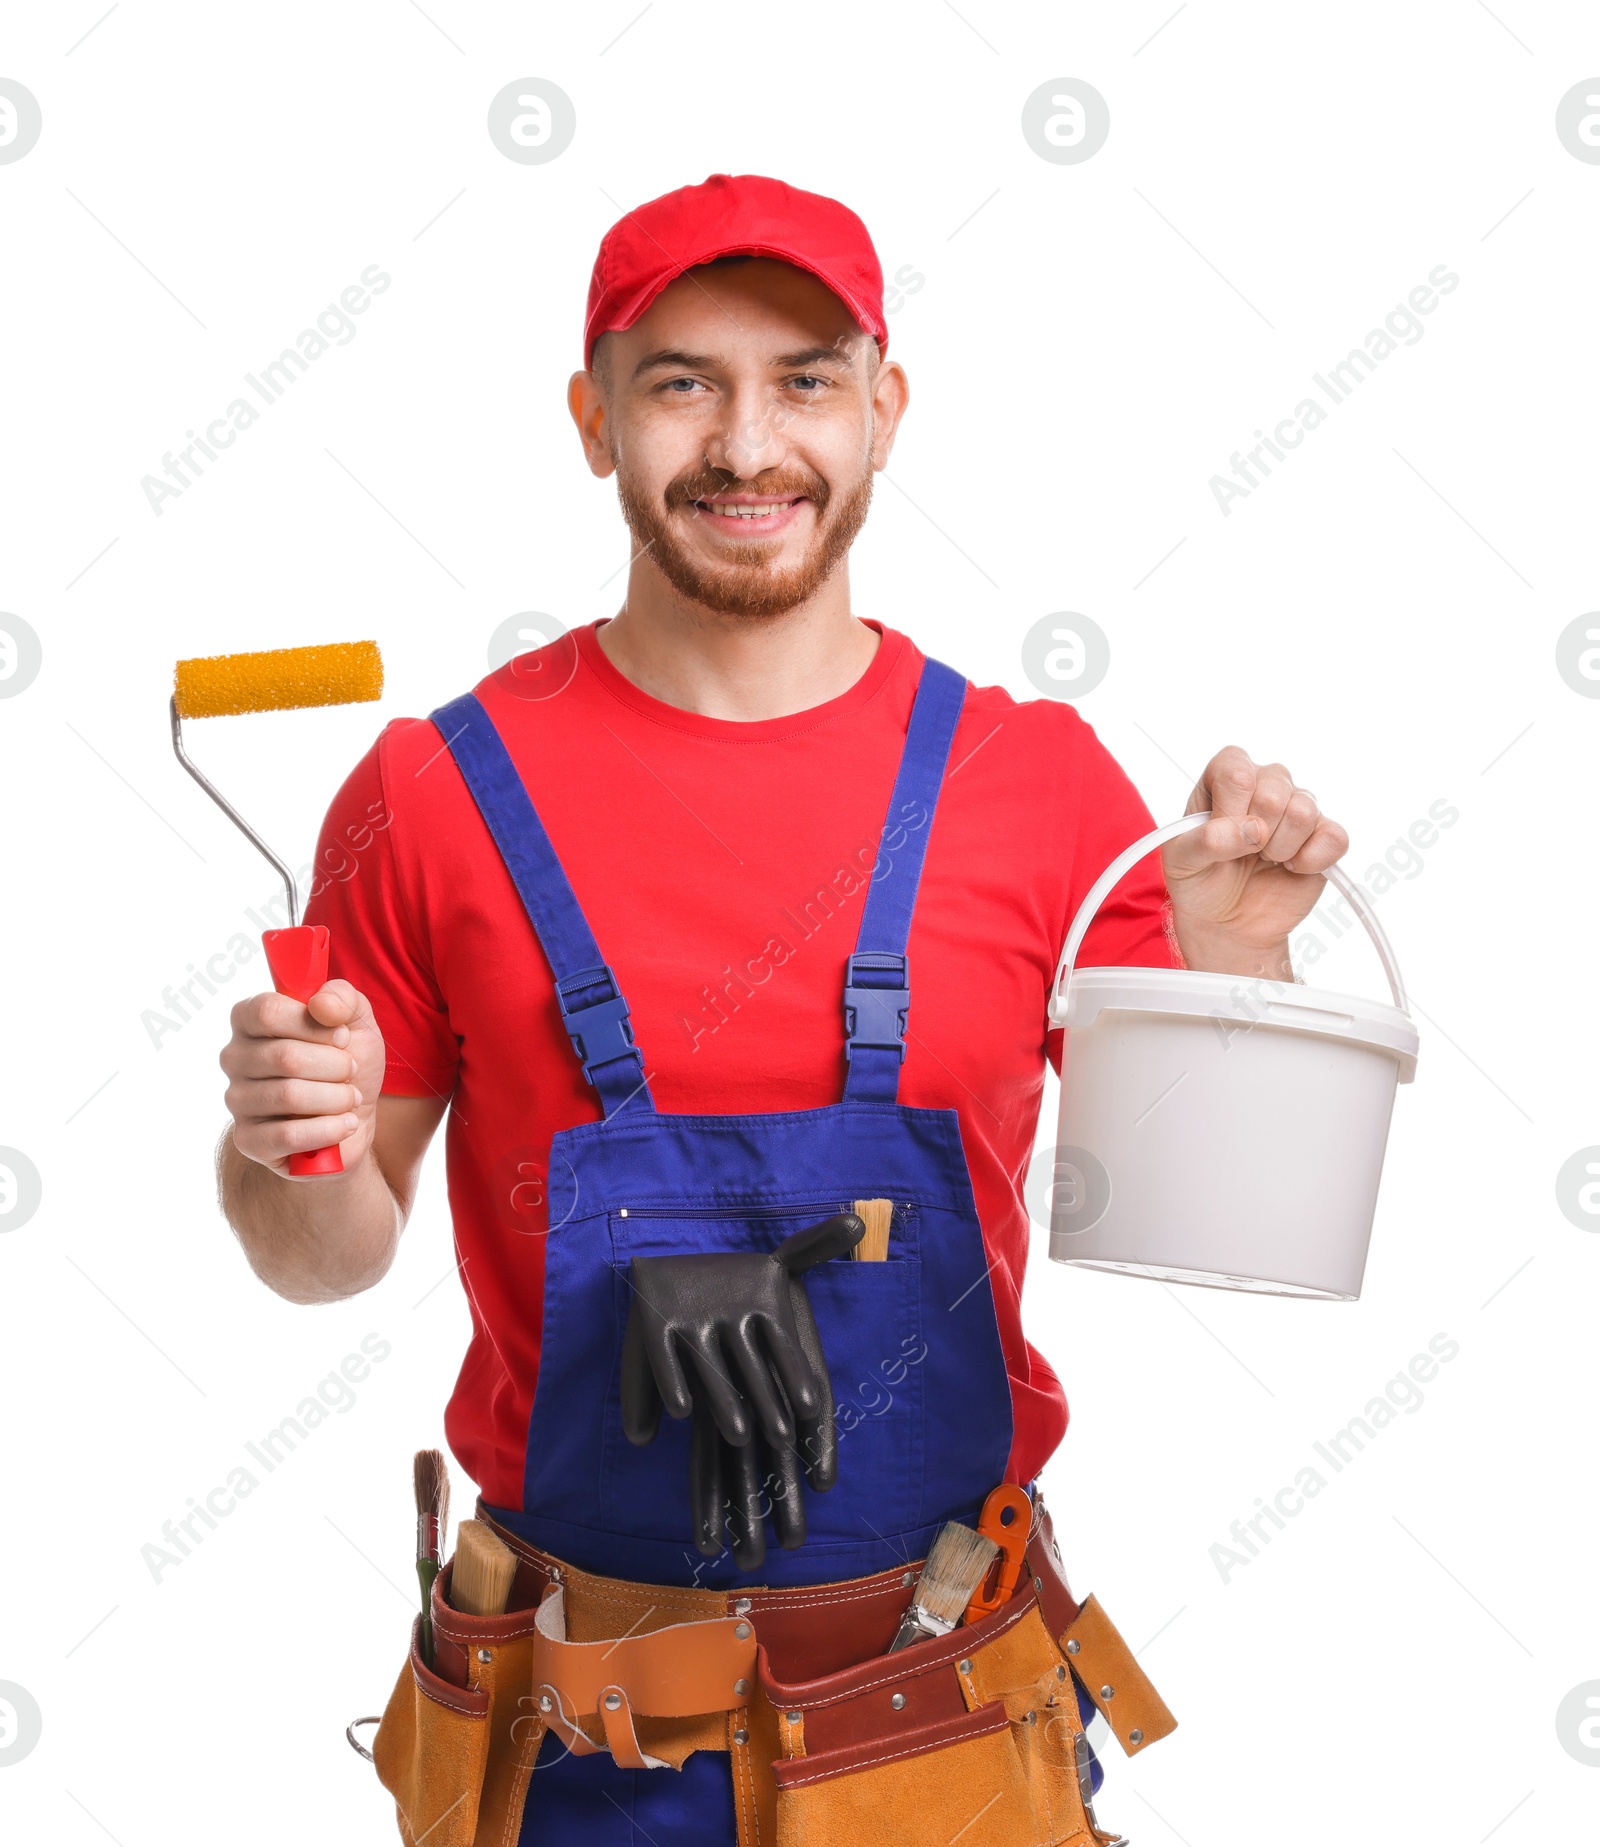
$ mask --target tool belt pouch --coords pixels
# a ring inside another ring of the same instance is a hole
[[[775,1677],[764,1647],[758,1654],[759,1689],[746,1748],[734,1747],[735,1789],[741,1789],[741,1755],[755,1817],[749,1827],[741,1806],[741,1844],[776,1841],[778,1847],[949,1847],[1014,1847],[1018,1843],[1105,1847],[1120,1838],[1094,1820],[1089,1781],[1090,1763],[1074,1678],[1079,1661],[1103,1677],[1091,1694],[1102,1710],[1116,1709],[1124,1749],[1135,1752],[1176,1724],[1092,1597],[1058,1638],[1031,1582],[1001,1609],[942,1638],[926,1640],[818,1680],[788,1684]]]
[[[529,1692],[536,1603],[543,1581],[525,1566],[520,1567],[507,1615],[479,1618],[458,1613],[447,1603],[452,1566],[446,1565],[434,1584],[431,1607],[434,1642],[433,1668],[425,1664],[420,1649],[421,1618],[414,1621],[410,1654],[384,1712],[371,1750],[379,1780],[396,1801],[401,1839],[410,1847],[474,1847],[474,1843],[515,1839],[526,1788],[545,1728]]]

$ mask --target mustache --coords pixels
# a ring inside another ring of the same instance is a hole
[[[740,478],[725,470],[699,467],[675,478],[664,491],[664,502],[670,510],[689,505],[721,493],[738,492],[767,496],[811,499],[820,517],[826,508],[831,494],[827,482],[813,471],[793,468],[775,469],[747,479]]]

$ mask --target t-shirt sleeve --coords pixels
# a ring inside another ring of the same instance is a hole
[[[415,926],[415,895],[406,892],[394,831],[405,824],[390,802],[383,770],[384,737],[380,737],[335,795],[321,830],[305,919],[330,929],[330,974],[349,981],[368,998],[386,1045],[385,1095],[449,1097],[454,1087],[459,1050],[423,939]]]
[[[1076,728],[1079,756],[1077,823],[1072,848],[1068,907],[1061,929],[1061,941],[1095,881],[1121,852],[1157,826],[1138,790],[1088,724],[1080,720]],[[1185,966],[1173,929],[1171,903],[1164,883],[1159,849],[1154,849],[1126,873],[1099,907],[1075,959],[1078,967],[1142,966],[1179,969]],[[1047,1035],[1047,1054],[1059,1074],[1063,1033],[1057,1028]]]

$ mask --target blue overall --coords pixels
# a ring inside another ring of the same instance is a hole
[[[663,1584],[795,1586],[873,1574],[921,1558],[946,1520],[975,1524],[985,1495],[1002,1480],[1012,1441],[1011,1403],[982,1237],[955,1110],[906,1107],[896,1102],[910,994],[905,953],[923,861],[966,685],[959,673],[930,659],[923,670],[844,989],[846,1075],[841,1102],[811,1110],[743,1115],[675,1115],[657,1111],[623,998],[501,738],[480,702],[469,693],[433,714],[520,895],[551,970],[565,1025],[605,1114],[552,1137],[541,1363],[528,1434],[522,1507],[490,1511],[530,1542],[591,1573]],[[636,1448],[623,1434],[619,1379],[633,1256],[773,1249],[788,1233],[872,1197],[892,1199],[896,1213],[887,1261],[827,1261],[804,1275],[837,1403],[838,1481],[824,1494],[804,1487],[807,1540],[793,1551],[770,1545],[758,1570],[740,1571],[727,1548],[708,1561],[691,1544],[690,1424],[665,1418],[653,1443]],[[523,1842],[713,1847],[736,1840],[729,1760],[724,1752],[695,1752],[680,1772],[621,1770],[607,1754],[572,1757],[549,1735],[529,1791]]]

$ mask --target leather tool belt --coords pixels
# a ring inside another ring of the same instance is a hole
[[[478,1510],[520,1560],[508,1614],[470,1618],[450,1608],[448,1564],[433,1588],[434,1671],[422,1664],[415,1625],[410,1651],[372,1747],[379,1778],[396,1799],[401,1837],[411,1847],[501,1847],[517,1839],[540,1746],[550,1731],[577,1755],[608,1750],[625,1767],[678,1769],[693,1750],[727,1750],[731,1758],[740,1847],[944,1847],[958,1833],[963,1847],[1109,1847],[1122,1837],[1098,1825],[1089,1796],[1089,1755],[1074,1685],[1080,1683],[1130,1756],[1172,1731],[1176,1721],[1093,1596],[1079,1604],[1068,1587],[1048,1513],[1039,1497],[1018,1592],[990,1616],[886,1655],[916,1585],[916,1569],[821,1585],[781,1589],[716,1590],[635,1583],[585,1574],[523,1541]]]

